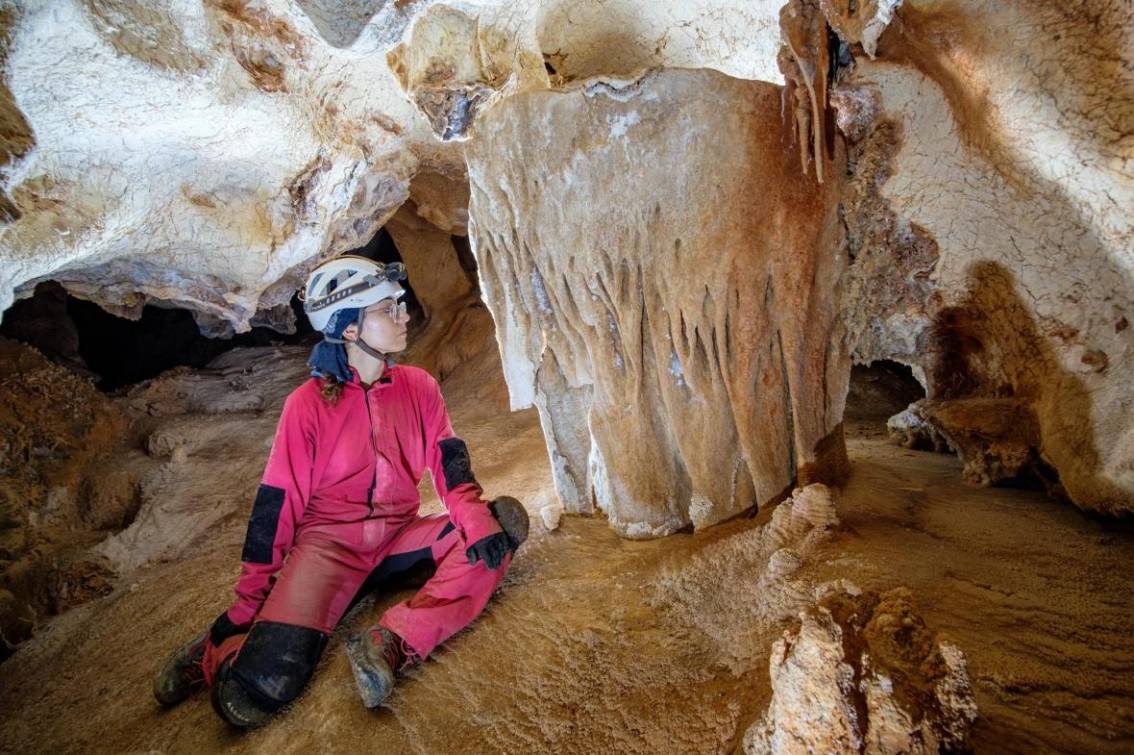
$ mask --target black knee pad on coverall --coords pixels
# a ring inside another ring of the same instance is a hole
[[[227,674],[230,679],[236,681],[254,704],[268,713],[274,713],[297,697],[308,682],[329,638],[317,629],[267,621],[262,621],[254,624]]]

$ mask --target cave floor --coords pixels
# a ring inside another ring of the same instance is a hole
[[[445,392],[457,429],[469,442],[477,474],[489,495],[509,493],[523,499],[533,513],[533,532],[486,614],[401,682],[386,710],[366,711],[357,698],[341,641],[407,593],[364,601],[337,631],[311,684],[294,708],[262,730],[243,735],[226,730],[203,696],[165,712],[151,699],[150,680],[171,650],[206,625],[227,605],[243,534],[246,500],[220,497],[233,510],[210,518],[206,538],[181,521],[192,550],[138,569],[111,594],[57,617],[0,667],[0,751],[7,752],[511,752],[717,752],[733,750],[768,701],[767,650],[784,625],[744,632],[749,606],[716,601],[718,615],[690,622],[651,599],[668,574],[683,573],[687,585],[713,585],[713,562],[695,557],[707,547],[761,526],[768,517],[740,518],[702,532],[643,542],[618,539],[602,519],[565,516],[558,530],[547,532],[536,512],[551,499],[550,472],[535,410],[508,414],[500,391],[499,366],[469,365],[446,381]],[[965,651],[980,711],[972,742],[977,752],[1130,752],[1134,746],[1134,600],[1134,536],[1029,490],[974,488],[961,482],[959,462],[950,456],[906,450],[886,442],[880,422],[857,419],[847,427],[853,476],[837,499],[842,526],[803,569],[816,581],[846,577],[867,590],[908,585],[925,620]],[[272,422],[248,423],[248,438],[228,441],[262,460]]]

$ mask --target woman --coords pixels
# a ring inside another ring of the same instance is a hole
[[[154,681],[155,696],[165,706],[177,704],[205,685],[211,687],[214,707],[229,723],[242,728],[256,727],[301,693],[335,626],[350,607],[377,584],[395,575],[425,570],[433,574],[415,596],[387,610],[376,625],[347,640],[347,652],[364,704],[375,708],[390,693],[397,673],[425,658],[436,646],[477,618],[510,565],[511,555],[527,535],[528,517],[516,499],[500,498],[487,505],[471,471],[466,444],[454,435],[437,382],[425,370],[393,364],[388,355],[405,349],[408,319],[399,281],[406,279],[401,263],[385,265],[360,257],[340,256],[314,269],[305,285],[304,307],[313,326],[325,336],[311,356],[312,378],[287,397],[248,525],[235,601],[205,632],[173,655]],[[420,518],[417,485],[426,468],[448,513]]]

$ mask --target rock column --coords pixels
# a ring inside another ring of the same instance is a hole
[[[782,137],[781,88],[706,71],[665,70],[631,81],[592,80],[569,90],[521,93],[484,112],[469,143],[470,229],[485,301],[493,312],[513,408],[538,406],[560,495],[568,511],[605,510],[615,530],[628,537],[663,536],[687,525],[706,526],[781,495],[797,476],[806,482],[839,480],[846,466],[840,423],[849,367],[834,309],[834,288],[844,265],[836,213],[838,182],[802,172],[797,150]]]

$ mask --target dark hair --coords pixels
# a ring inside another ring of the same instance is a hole
[[[343,384],[333,377],[328,375],[323,375],[323,382],[320,393],[323,400],[329,404],[334,405],[339,399],[343,391]]]

